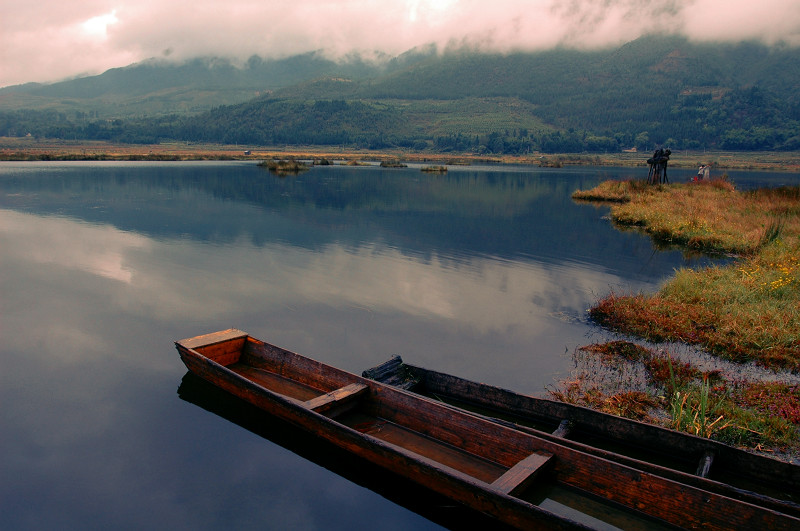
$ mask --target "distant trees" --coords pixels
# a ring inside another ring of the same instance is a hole
[[[19,110],[0,112],[0,135],[44,137],[142,143],[176,140],[266,145],[312,144],[498,154],[531,152],[611,152],[634,147],[647,152],[659,146],[681,149],[787,150],[800,148],[800,95],[796,89],[799,65],[796,50],[755,44],[699,45],[678,37],[648,36],[611,50],[583,51],[561,48],[535,53],[480,54],[465,51],[427,52],[378,68],[350,65],[346,81],[317,78],[319,72],[344,68],[311,55],[273,63],[252,57],[244,71],[225,67],[226,83],[219,83],[217,68],[212,89],[207,83],[208,65],[197,63],[175,76],[175,71],[120,70],[102,82],[112,84],[115,93],[141,111],[123,116],[102,115],[111,105],[88,93],[104,94],[105,85],[91,87],[91,81],[46,89],[53,92],[45,110]],[[200,114],[142,116],[145,112],[162,113],[164,101],[206,102],[246,79],[256,79],[259,87],[269,78],[277,85],[269,95],[237,105],[222,106]],[[165,72],[180,79],[182,99],[171,100],[157,80]],[[64,111],[77,101],[85,102],[86,108]]]
[[[462,131],[473,115],[468,112],[454,121],[462,130],[449,133],[430,134],[428,126],[440,118],[433,114],[428,122],[423,110],[431,108],[410,100],[402,102],[353,99],[315,99],[265,98],[238,105],[221,107],[195,116],[173,115],[144,118],[102,119],[94,112],[79,111],[27,110],[0,112],[0,136],[102,140],[133,143],[155,143],[167,140],[263,145],[336,145],[378,149],[401,147],[409,149],[495,154],[613,152],[632,147],[646,152],[659,145],[673,149],[786,150],[800,148],[800,104],[793,103],[787,108],[772,91],[751,87],[724,91],[673,94],[656,105],[634,93],[624,95],[629,99],[623,102],[607,100],[608,96],[595,96],[591,107],[567,97],[563,100],[543,98],[537,110],[544,117],[553,116],[550,130],[536,130],[525,127],[496,129],[487,133],[485,123],[475,122],[482,132]],[[490,110],[507,109],[507,123],[518,121],[512,106],[494,105]],[[415,109],[415,121],[405,119],[408,108]],[[583,127],[571,125],[579,121]]]

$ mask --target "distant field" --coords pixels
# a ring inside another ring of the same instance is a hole
[[[644,166],[651,153],[563,154],[550,154],[534,153],[520,156],[506,155],[489,156],[466,153],[439,153],[424,151],[391,150],[375,151],[331,148],[327,146],[288,147],[205,144],[178,142],[147,145],[57,140],[42,140],[29,137],[0,137],[0,160],[128,160],[137,159],[174,160],[259,160],[272,157],[325,158],[333,160],[388,160],[427,161],[445,163],[449,161],[514,163],[538,165],[544,161],[551,165],[603,165]],[[683,151],[671,153],[670,166],[687,168],[712,163],[716,169],[752,169],[778,171],[800,172],[800,152],[768,152]]]

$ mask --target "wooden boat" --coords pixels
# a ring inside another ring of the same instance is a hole
[[[346,372],[258,340],[238,330],[227,330],[175,342],[186,368],[202,378],[268,412],[381,467],[511,526],[522,528],[577,529],[611,525],[620,528],[683,528],[724,529],[739,528],[800,529],[800,518],[681,483],[581,451],[526,432],[504,426],[398,388]]]
[[[191,371],[187,371],[181,380],[177,393],[179,398],[243,428],[271,443],[280,446],[317,465],[354,483],[447,529],[489,529],[503,531],[495,519],[454,503],[450,500],[405,478],[387,473],[384,469],[319,437],[310,437],[307,431],[274,416],[202,379]],[[373,509],[367,509],[367,514],[383,516]],[[504,529],[513,529],[505,525]]]
[[[774,509],[800,517],[800,466],[747,452],[715,441],[645,423],[606,414],[591,409],[562,402],[529,396],[405,363],[399,355],[382,364],[363,372],[363,376],[420,394],[472,412],[499,423],[512,426],[570,447],[687,484]]]

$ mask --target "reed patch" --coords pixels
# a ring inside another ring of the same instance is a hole
[[[580,347],[576,353],[576,373],[549,391],[554,399],[593,408],[604,412],[651,423],[750,449],[795,455],[800,453],[800,384],[755,381],[725,376],[720,370],[703,370],[691,361],[684,361],[666,351],[652,349],[627,341],[611,341]],[[611,377],[598,378],[593,361],[599,361],[603,367],[613,373]]]

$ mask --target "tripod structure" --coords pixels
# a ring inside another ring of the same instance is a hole
[[[671,152],[670,148],[665,150],[662,148],[655,151],[652,158],[648,159],[647,162],[650,167],[647,182],[650,184],[668,184],[669,180],[667,176],[667,165]]]

